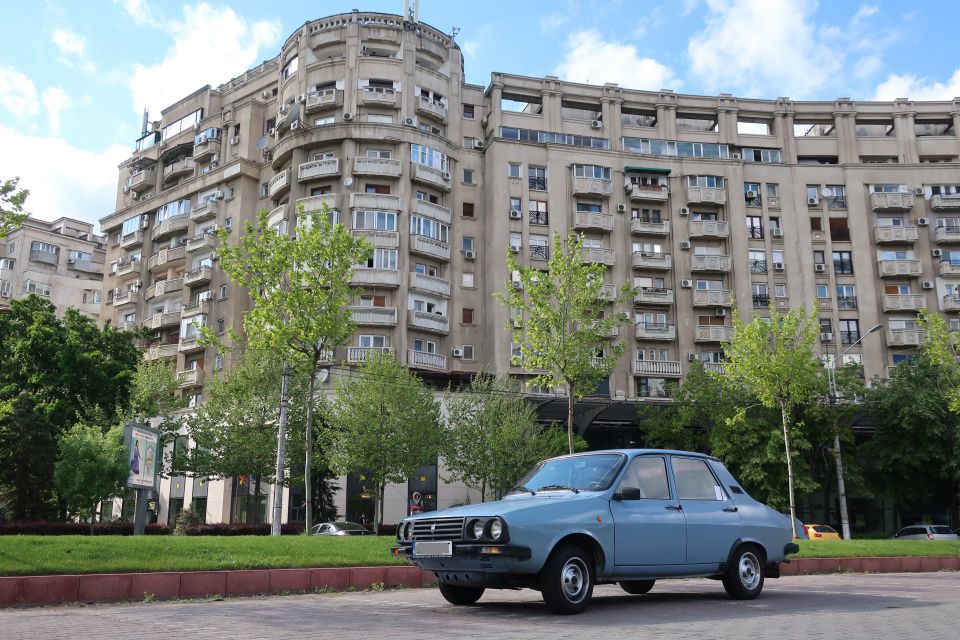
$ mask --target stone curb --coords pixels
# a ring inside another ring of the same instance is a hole
[[[385,588],[400,586],[420,587],[437,583],[434,574],[414,566],[382,566],[375,567],[281,569],[69,575],[0,577],[0,607],[59,604],[73,602],[97,602],[140,601],[146,598],[165,599],[290,593],[314,590],[344,591],[351,588],[361,590],[380,584]],[[781,574],[785,576],[849,572],[882,573],[960,571],[960,555],[926,557],[804,558],[781,564]]]

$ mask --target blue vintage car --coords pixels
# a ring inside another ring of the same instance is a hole
[[[559,614],[580,613],[590,601],[594,584],[617,583],[629,594],[648,593],[657,579],[700,576],[720,579],[731,598],[754,599],[761,592],[765,577],[779,577],[779,563],[799,549],[793,541],[789,518],[750,497],[717,459],[700,453],[649,449],[600,451],[552,458],[539,463],[502,500],[413,515],[400,522],[394,555],[409,558],[415,564],[436,574],[442,596],[455,605],[475,604],[486,588],[539,588],[546,605]]]

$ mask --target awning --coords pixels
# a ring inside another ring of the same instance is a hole
[[[624,171],[628,173],[650,173],[664,175],[668,175],[671,173],[671,169],[667,168],[655,168],[632,166],[625,166]]]

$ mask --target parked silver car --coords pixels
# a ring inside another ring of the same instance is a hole
[[[752,499],[717,459],[700,453],[658,450],[608,450],[557,457],[540,462],[502,500],[413,515],[399,523],[394,553],[437,575],[440,592],[452,605],[474,605],[487,588],[538,588],[546,604],[557,613],[578,613],[589,603],[595,584],[617,583],[629,594],[646,594],[660,578],[705,576],[720,579],[731,598],[752,599],[761,593],[765,577],[779,578],[779,563],[799,548],[792,540],[790,518]]]
[[[960,536],[952,531],[949,526],[937,525],[912,525],[901,529],[895,534],[894,539],[921,540],[959,540]]]

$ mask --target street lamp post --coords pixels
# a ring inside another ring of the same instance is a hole
[[[847,540],[851,538],[844,477],[839,430],[836,417],[834,415],[834,453],[842,531],[843,539]],[[840,359],[866,337],[880,330],[883,325],[877,324],[842,351],[827,367],[829,389],[831,406],[835,404],[837,397],[837,390],[835,373],[836,363]]]

